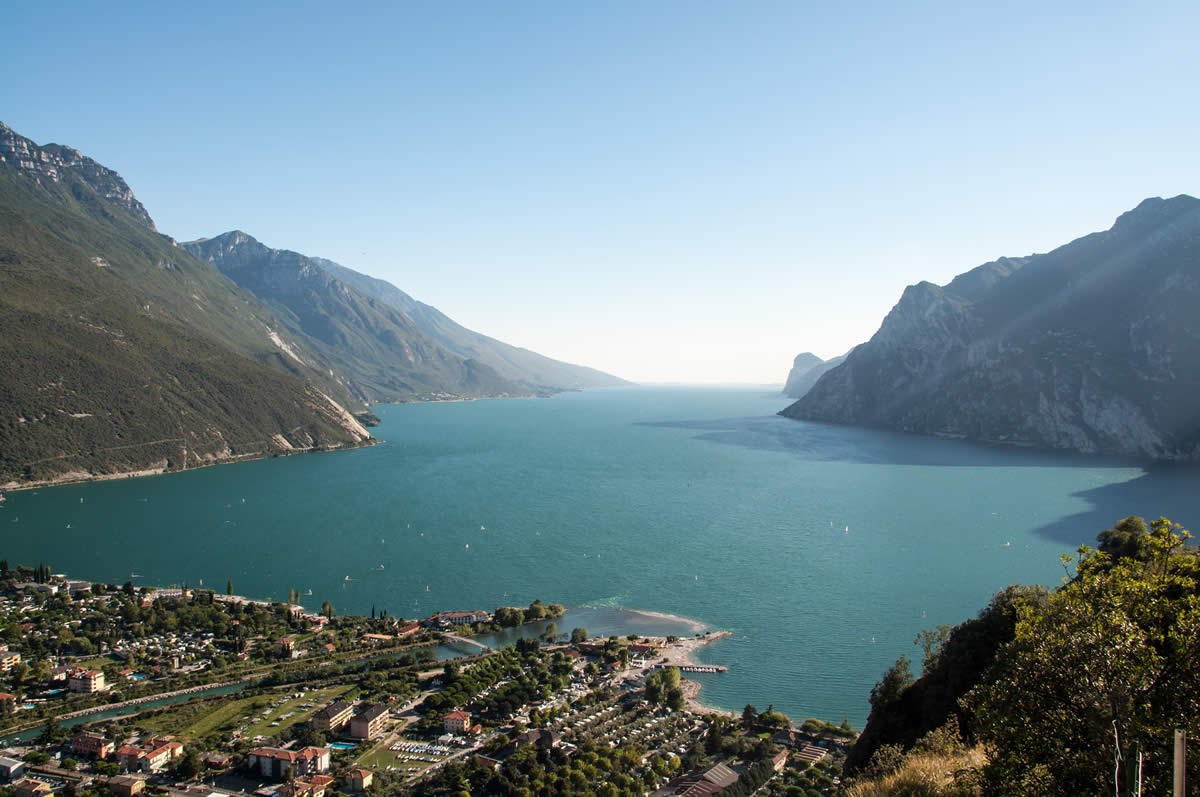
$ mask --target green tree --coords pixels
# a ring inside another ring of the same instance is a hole
[[[227,582],[227,589],[226,594],[231,596],[233,593],[233,588],[232,579],[230,578]]]
[[[328,619],[332,619],[334,615],[334,608],[329,600],[325,600],[322,605],[321,613]]]
[[[570,641],[573,643],[581,643],[586,641],[588,637],[588,632],[586,628],[581,627],[577,627],[571,630]]]
[[[194,749],[190,749],[173,764],[173,772],[178,779],[185,781],[191,780],[201,773],[203,765],[198,754]]]
[[[913,683],[913,679],[911,671],[911,663],[907,656],[901,656],[885,673],[882,679],[875,684],[870,695],[870,703],[873,710],[891,703],[898,699],[903,690]]]
[[[1040,611],[1031,605],[1020,607],[1015,636],[997,655],[994,678],[972,691],[966,700],[978,710],[984,740],[993,748],[985,772],[991,792],[998,794],[1038,793],[1060,795],[1111,793],[1119,781],[1122,794],[1130,794],[1137,750],[1143,755],[1144,793],[1163,794],[1170,792],[1173,728],[1185,728],[1191,736],[1200,734],[1200,605],[1195,551],[1182,548],[1190,534],[1161,517],[1144,537],[1136,533],[1138,556],[1113,555],[1081,547],[1077,558],[1063,557],[1069,578]],[[1200,783],[1200,759],[1189,761],[1188,780]],[[1117,526],[1136,529],[1128,518]],[[1121,755],[1114,775],[1114,754]],[[1123,543],[1108,547],[1129,551]]]
[[[743,725],[747,729],[753,726],[757,720],[758,716],[758,710],[751,704],[747,704],[744,708],[741,717]]]

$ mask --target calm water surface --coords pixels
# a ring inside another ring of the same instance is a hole
[[[806,424],[773,416],[788,401],[748,389],[633,388],[566,394],[555,398],[376,407],[382,444],[364,450],[252,462],[165,476],[13,493],[0,512],[3,558],[111,583],[199,585],[277,600],[298,588],[313,609],[328,599],[340,612],[369,613],[372,607],[410,618],[445,610],[527,604],[537,597],[583,609],[560,622],[560,631],[591,622],[592,633],[681,630],[665,621],[614,611],[625,607],[675,614],[734,635],[704,650],[704,659],[731,667],[727,674],[703,677],[705,701],[724,708],[772,704],[795,718],[865,721],[869,689],[901,653],[920,659],[912,643],[919,629],[965,620],[1008,583],[1060,583],[1059,557],[1127,514],[1164,515],[1188,525],[1200,509],[1197,468],[1147,469],[1131,463],[1003,449],[875,431]]]

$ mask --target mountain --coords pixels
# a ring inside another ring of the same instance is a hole
[[[152,219],[119,174],[72,149],[53,144],[41,147],[0,123],[0,360],[0,486],[11,487],[57,480],[92,478],[131,472],[154,471],[304,450],[341,448],[369,443],[372,438],[350,412],[365,410],[335,379],[292,356],[301,346],[254,297],[156,231]]]
[[[511,345],[463,327],[430,305],[418,301],[390,283],[355,271],[332,261],[320,258],[311,258],[313,262],[348,285],[408,316],[421,330],[446,348],[462,357],[486,364],[505,378],[530,391],[539,393],[623,385],[630,384],[615,376],[587,367],[561,362],[526,349]]]
[[[1195,398],[1200,382],[1200,200],[1184,195],[1170,199],[1150,198],[1120,216],[1109,230],[1090,234],[1045,254],[1001,259],[975,268],[941,287],[927,282],[909,286],[870,341],[859,346],[781,415],[795,419],[874,426],[949,437],[1148,458],[1194,460],[1200,457],[1200,407]]]
[[[796,357],[783,390],[783,395],[792,398],[800,398],[805,395],[823,374],[845,361],[845,354],[826,361],[809,352],[804,352]]]
[[[358,399],[366,403],[533,395],[533,391],[507,380],[487,364],[454,353],[423,332],[405,313],[345,283],[307,256],[292,251],[269,248],[239,230],[215,237],[181,244],[183,249],[210,263],[231,280],[258,298],[306,350],[333,364],[339,379]]]

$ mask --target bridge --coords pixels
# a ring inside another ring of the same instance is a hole
[[[494,649],[475,640],[458,636],[450,633],[443,633],[443,638],[447,641],[459,643],[467,646],[480,648],[483,651],[494,652]]]

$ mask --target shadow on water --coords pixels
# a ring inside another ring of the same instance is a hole
[[[903,433],[895,431],[792,420],[777,416],[757,416],[702,420],[638,422],[638,426],[671,428],[696,431],[695,438],[716,443],[790,454],[807,460],[864,464],[923,466],[1121,468],[1144,467],[1148,462],[1129,458],[1105,457]]]
[[[702,420],[643,422],[636,425],[690,430],[698,440],[790,455],[810,462],[835,462],[887,466],[1072,468],[1090,470],[1118,469],[1141,470],[1136,477],[1071,493],[1091,506],[1088,510],[1067,516],[1033,529],[1035,534],[1051,542],[1079,545],[1081,529],[1094,529],[1088,537],[1114,525],[1120,519],[1135,513],[1151,520],[1163,515],[1186,526],[1200,523],[1200,465],[1159,463],[1129,458],[1105,457],[937,438],[876,429],[797,421],[775,416],[762,416]]]
[[[1187,527],[1196,525],[1200,507],[1200,469],[1195,466],[1173,465],[1150,465],[1145,473],[1133,479],[1077,492],[1072,495],[1090,503],[1091,509],[1066,517],[1034,529],[1034,533],[1052,541],[1074,545],[1079,543],[1079,528],[1094,528],[1096,534],[1111,527],[1122,518],[1132,515],[1140,515],[1149,521],[1162,516]]]

